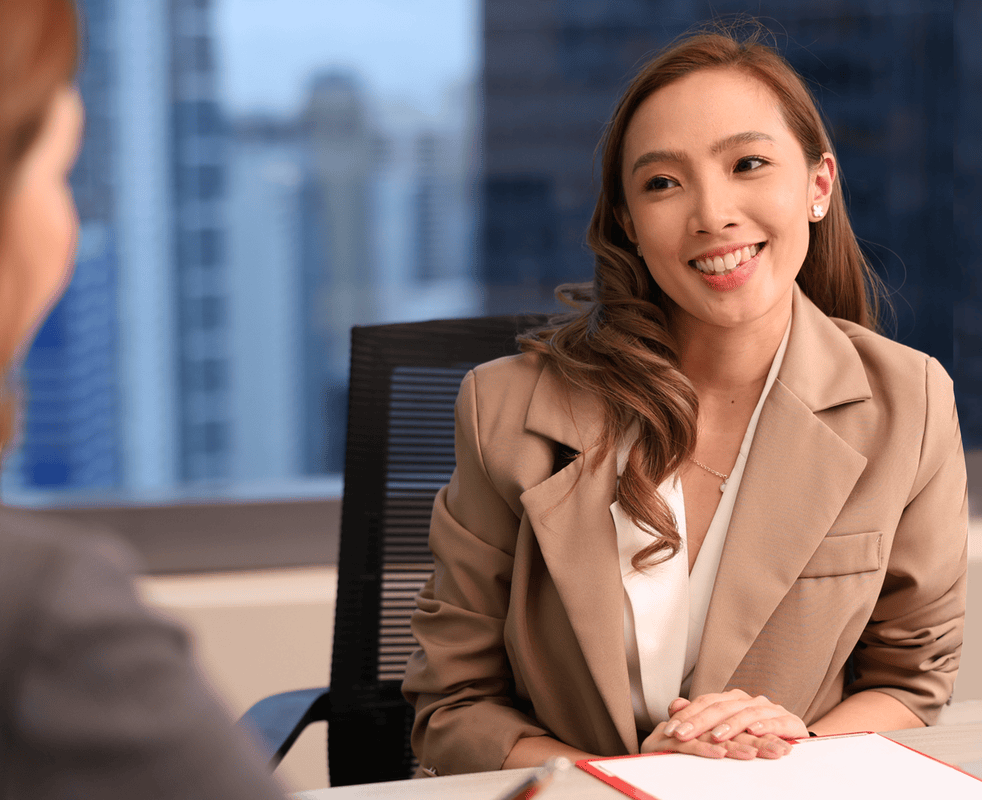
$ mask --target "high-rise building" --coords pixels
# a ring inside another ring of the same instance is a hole
[[[376,229],[372,215],[371,188],[380,148],[370,122],[364,91],[354,75],[346,72],[327,72],[314,79],[301,122],[306,162],[303,191],[302,295],[303,343],[303,412],[305,439],[304,472],[340,471],[343,465],[343,433],[345,426],[345,394],[349,332],[352,325],[374,321],[378,315],[378,261],[373,233]]]
[[[178,336],[178,282],[175,275],[175,215],[173,168],[171,80],[170,60],[173,56],[170,11],[167,0],[145,0],[139,3],[113,2],[112,38],[117,60],[112,82],[116,113],[111,169],[115,197],[114,216],[119,239],[118,304],[120,323],[117,357],[120,375],[120,427],[123,445],[123,490],[131,494],[171,489],[181,473],[181,448],[178,383],[176,379]]]
[[[231,395],[236,434],[233,441],[231,478],[237,482],[268,482],[303,475],[306,431],[302,424],[303,318],[299,310],[303,305],[301,273],[304,163],[297,125],[277,120],[250,119],[235,123],[228,165],[228,226],[229,250],[228,303],[212,303],[202,311],[216,317],[215,325],[228,325],[231,348]]]
[[[226,316],[221,311],[228,299],[224,196],[226,135],[216,93],[209,0],[83,0],[82,9],[86,22],[86,56],[79,86],[86,106],[86,139],[71,181],[82,221],[76,274],[25,362],[29,392],[23,449],[15,461],[24,488],[166,490],[180,483],[228,478],[233,437]]]
[[[697,23],[748,11],[741,0],[615,0],[603,4],[566,0],[539,3],[487,0],[484,5],[484,100],[481,271],[488,288],[488,310],[498,313],[550,307],[553,287],[560,282],[591,279],[594,259],[583,242],[598,190],[599,169],[594,152],[612,107],[639,66],[658,49]],[[786,0],[766,0],[752,9],[773,26],[775,44],[814,88],[830,121],[853,223],[874,264],[896,293],[897,339],[932,354],[951,369],[953,280],[951,220],[953,95],[950,84],[952,29],[951,2],[840,0],[819,5]]]
[[[230,476],[234,431],[230,392],[231,382],[227,316],[212,311],[228,303],[228,252],[225,211],[227,132],[220,109],[215,76],[215,53],[210,14],[211,0],[170,0],[171,56],[170,60],[171,156],[173,182],[176,310],[178,319],[176,348],[180,447],[179,476],[185,483],[225,479]]]

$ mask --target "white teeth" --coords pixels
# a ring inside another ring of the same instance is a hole
[[[729,271],[752,258],[760,251],[760,247],[755,244],[744,247],[740,250],[731,252],[722,257],[714,257],[692,262],[701,272],[709,274],[718,274]]]

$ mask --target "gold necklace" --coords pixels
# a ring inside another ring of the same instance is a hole
[[[714,475],[722,479],[722,482],[719,487],[721,492],[725,492],[728,478],[728,475],[721,473],[702,463],[690,456],[689,459],[692,463]]]

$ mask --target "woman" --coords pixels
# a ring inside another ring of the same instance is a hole
[[[959,661],[964,613],[967,516],[964,463],[950,380],[935,360],[876,335],[875,284],[847,220],[836,159],[812,97],[792,67],[755,37],[741,43],[728,35],[700,34],[676,43],[643,68],[620,102],[605,135],[602,188],[588,236],[597,262],[593,285],[565,290],[578,312],[563,322],[523,338],[524,355],[480,366],[463,381],[457,405],[457,471],[435,503],[430,541],[437,564],[412,620],[421,648],[409,663],[404,691],[417,710],[413,744],[424,770],[432,774],[532,765],[549,758],[673,750],[710,757],[777,758],[790,751],[787,739],[854,730],[889,730],[932,723],[951,693]]]
[[[184,632],[152,615],[138,601],[129,580],[130,556],[118,545],[39,514],[2,510],[0,514],[0,795],[4,798],[272,798],[280,795],[244,741],[240,741],[195,672]],[[70,0],[0,0],[0,358],[9,374],[44,315],[68,283],[78,224],[67,177],[77,152],[82,124],[82,106],[73,85],[77,58],[76,12]],[[15,404],[9,397],[4,408],[3,441],[9,443]]]

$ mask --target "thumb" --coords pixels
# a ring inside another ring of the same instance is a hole
[[[672,701],[668,708],[669,715],[673,715],[690,704],[690,701],[684,698],[680,697]]]

